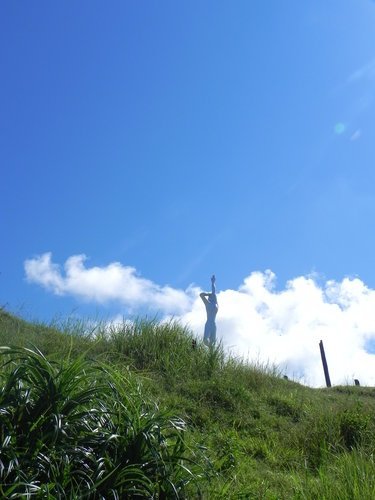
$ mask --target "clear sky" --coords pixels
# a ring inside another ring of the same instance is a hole
[[[255,328],[247,315],[252,306],[267,324],[272,335],[292,335],[289,322],[275,328],[275,313],[264,313],[265,289],[276,300],[294,289],[297,302],[310,295],[293,286],[303,280],[320,292],[322,304],[343,309],[345,282],[371,298],[375,283],[373,222],[375,218],[375,2],[369,0],[201,1],[85,1],[75,2],[3,2],[0,7],[0,231],[0,305],[29,317],[48,321],[60,314],[109,317],[142,313],[189,317],[199,332],[204,322],[204,307],[195,300],[199,290],[209,287],[209,276],[215,271],[223,301],[219,303],[218,328],[238,346],[233,322],[243,314],[242,337]],[[365,355],[375,338],[375,323],[357,332],[358,319],[353,312],[350,334]],[[223,307],[229,293],[247,295],[262,294],[263,306],[247,305],[242,312],[233,312],[241,299]],[[251,274],[265,282],[249,291],[244,284]],[[329,294],[332,279],[341,291],[340,299]],[[241,352],[263,347],[247,339]],[[342,327],[326,321],[326,334]],[[275,308],[291,319],[284,303]],[[320,313],[307,324],[322,324]],[[189,316],[199,306],[198,320]],[[360,299],[353,292],[350,307]],[[86,254],[87,260],[73,256]]]

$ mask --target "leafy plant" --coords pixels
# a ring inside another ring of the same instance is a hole
[[[63,498],[103,498],[110,494],[114,498],[180,498],[189,484],[197,480],[200,475],[193,472],[194,462],[184,440],[185,422],[166,413],[160,412],[156,406],[145,401],[137,381],[128,373],[122,374],[109,367],[86,362],[81,358],[64,363],[49,362],[37,348],[2,348],[3,358],[0,389],[0,491],[2,498],[9,498],[15,495],[42,495]]]

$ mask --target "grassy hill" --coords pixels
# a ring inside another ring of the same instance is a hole
[[[17,499],[26,491],[39,498],[119,498],[290,499],[375,499],[375,392],[373,388],[349,386],[326,389],[312,389],[284,379],[271,367],[252,366],[226,356],[220,346],[210,350],[199,342],[194,346],[191,332],[179,324],[142,320],[111,328],[67,321],[59,327],[27,322],[2,310],[0,314],[1,377],[0,394],[0,497]]]

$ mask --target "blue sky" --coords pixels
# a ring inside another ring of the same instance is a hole
[[[210,275],[215,271],[219,290],[237,290],[250,274],[271,269],[277,278],[273,289],[283,291],[288,281],[314,273],[314,280],[324,288],[327,281],[358,277],[370,291],[375,288],[374,243],[375,128],[374,113],[375,77],[375,3],[369,0],[241,1],[163,1],[155,2],[110,1],[3,3],[0,8],[0,164],[1,172],[0,195],[0,304],[15,312],[47,321],[60,314],[112,316],[118,314],[148,313],[148,301],[111,294],[103,298],[82,292],[82,284],[54,286],[37,267],[28,276],[24,263],[51,251],[49,273],[75,255],[86,254],[85,267],[101,270],[117,262],[123,270],[121,286],[136,275],[147,281],[145,298],[169,289],[183,292],[191,285],[207,289]],[[162,307],[157,299],[151,309]]]

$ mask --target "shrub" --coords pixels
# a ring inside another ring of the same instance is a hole
[[[2,498],[37,494],[43,497],[70,498],[179,498],[190,484],[197,480],[199,473],[194,474],[190,468],[194,465],[186,448],[184,438],[185,425],[184,421],[162,412],[155,406],[145,401],[136,380],[128,373],[124,375],[105,366],[91,364],[80,358],[72,362],[51,363],[37,349],[3,348],[4,359],[0,381],[0,492]]]

